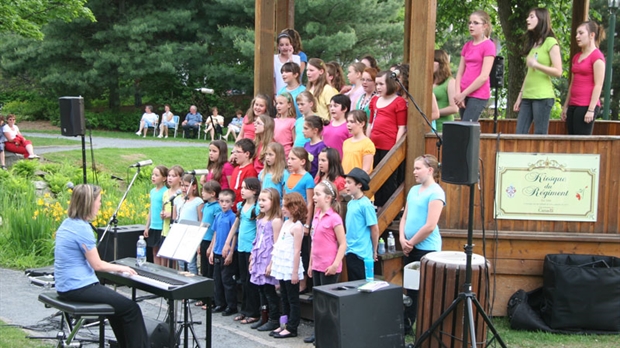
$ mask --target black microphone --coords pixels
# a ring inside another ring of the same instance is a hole
[[[208,169],[195,169],[197,170],[193,170],[185,171],[184,174],[201,175],[208,175],[209,171]]]
[[[167,203],[171,203],[175,198],[176,200],[176,197],[182,194],[182,190],[178,189],[180,190],[177,190],[173,196],[171,196],[167,202]]]
[[[149,159],[149,160],[140,161],[128,167],[139,167],[137,168],[148,166],[153,164],[153,161]]]
[[[400,75],[400,70],[396,69],[394,70],[390,73],[390,77],[393,79],[397,79]]]

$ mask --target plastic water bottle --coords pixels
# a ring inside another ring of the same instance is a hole
[[[384,241],[381,237],[379,240],[378,249],[377,253],[380,255],[386,254],[384,253],[386,252],[385,243]]]
[[[396,251],[395,246],[395,240],[392,232],[390,230],[387,240],[388,251],[389,253],[393,253]]]
[[[144,240],[144,236],[141,235],[136,245],[136,256],[137,264],[139,267],[146,263],[146,241]]]

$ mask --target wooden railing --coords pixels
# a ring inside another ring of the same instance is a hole
[[[364,193],[369,198],[374,196],[378,190],[385,182],[399,167],[406,157],[406,135],[403,135],[399,140],[378,165],[374,169],[370,175],[371,180],[369,185],[370,189]],[[397,189],[390,198],[378,212],[378,222],[380,234],[384,232],[405,205],[405,191],[403,182]]]

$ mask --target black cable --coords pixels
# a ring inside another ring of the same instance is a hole
[[[491,313],[495,302],[497,291],[497,270],[498,250],[499,238],[498,234],[497,213],[497,200],[495,199],[497,192],[496,193],[497,185],[497,176],[494,176],[495,180],[495,184],[493,190],[494,204],[494,208],[495,213],[493,217],[494,225],[494,247],[493,251],[494,257],[492,265],[493,271],[493,292],[491,302]],[[496,143],[496,160],[497,158],[497,154],[499,154],[500,148],[500,140],[501,132],[497,134]]]

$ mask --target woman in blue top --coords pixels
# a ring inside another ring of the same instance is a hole
[[[128,298],[100,284],[94,271],[111,272],[117,272],[128,276],[137,275],[133,269],[125,266],[111,264],[100,259],[93,231],[89,223],[97,214],[101,205],[101,188],[93,185],[77,185],[73,191],[68,211],[68,218],[64,220],[56,233],[55,258],[54,264],[56,289],[60,298],[68,301],[110,304],[115,310],[115,314],[107,317],[113,330],[120,347],[150,347],[149,341],[140,307]]]
[[[404,211],[400,223],[399,230],[400,242],[404,256],[404,265],[420,260],[422,256],[430,252],[441,251],[441,238],[437,224],[442,210],[445,205],[445,193],[436,181],[439,175],[437,159],[431,155],[424,155],[415,159],[413,173],[416,181],[419,185],[412,187],[408,194]],[[410,331],[416,319],[418,296],[418,290],[406,290],[412,301],[412,306],[406,307],[405,316],[405,332]]]

